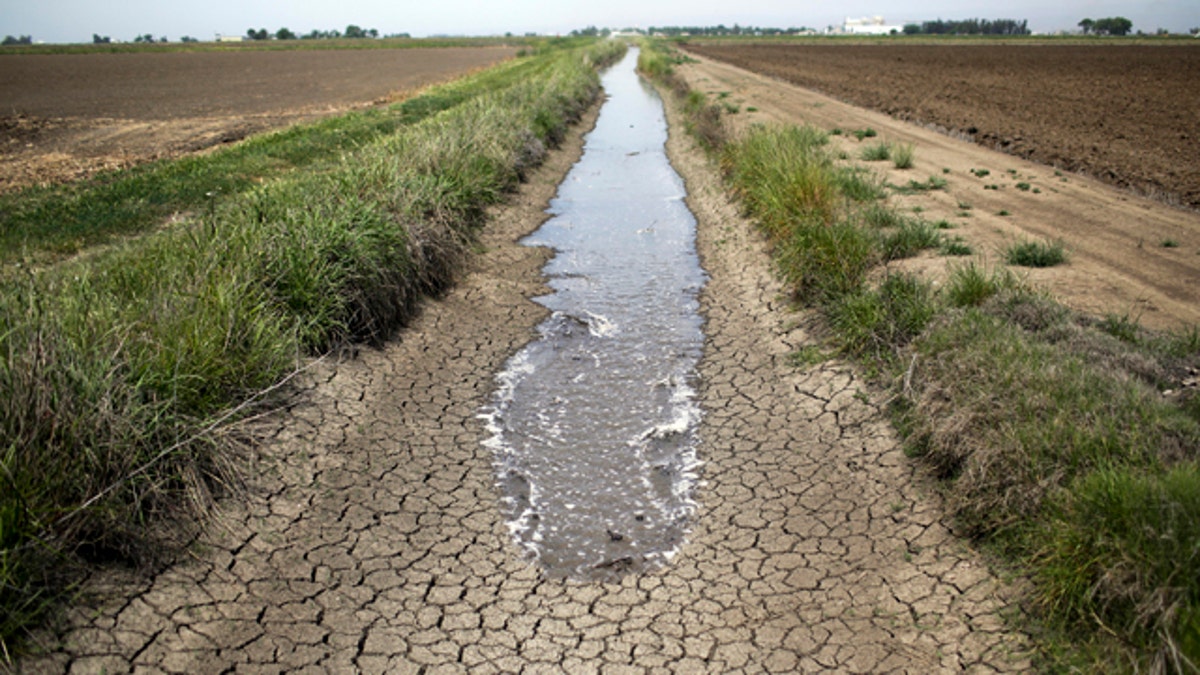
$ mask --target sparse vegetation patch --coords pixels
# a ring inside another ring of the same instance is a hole
[[[1167,398],[1160,393],[1200,364],[1200,330],[1165,336],[1123,326],[1106,329],[1054,302],[1006,269],[988,270],[972,262],[954,268],[940,290],[905,274],[887,274],[876,284],[869,282],[871,267],[888,258],[882,235],[904,228],[905,219],[885,213],[882,204],[863,205],[827,194],[833,179],[809,181],[818,190],[806,197],[789,194],[800,186],[781,179],[793,165],[790,154],[770,152],[795,129],[758,129],[720,153],[731,186],[770,238],[781,273],[799,300],[823,312],[844,352],[861,360],[884,383],[894,383],[891,413],[910,453],[937,475],[959,526],[1032,579],[1031,599],[1044,626],[1042,667],[1054,670],[1106,670],[1119,663],[1136,670],[1185,672],[1200,661],[1200,577],[1194,552],[1200,549],[1200,410],[1199,396]],[[1066,260],[1062,243],[1026,242],[1005,252],[1010,265],[1050,265]],[[832,174],[837,168],[820,157],[820,143],[809,143],[810,164]],[[818,196],[833,209],[813,210],[804,205]],[[755,167],[753,173],[738,169],[744,161]]]
[[[1005,250],[1005,259],[1009,264],[1027,267],[1049,267],[1064,263],[1067,257],[1062,241],[1053,242],[1027,241],[1011,245]]]

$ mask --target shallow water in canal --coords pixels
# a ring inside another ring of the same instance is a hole
[[[481,413],[488,425],[506,519],[515,541],[551,575],[587,579],[610,579],[661,565],[677,551],[689,527],[697,481],[696,430],[700,417],[693,386],[704,340],[697,296],[706,279],[695,249],[695,220],[684,203],[684,184],[669,163],[664,148],[667,132],[661,99],[635,73],[637,53],[633,50],[602,77],[608,96],[579,161],[566,177],[548,211],[553,217],[523,243],[554,248],[556,254],[543,270],[554,293],[536,299],[553,312],[538,328],[539,337],[514,356],[499,375],[492,403]]]

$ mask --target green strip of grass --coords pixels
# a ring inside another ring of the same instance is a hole
[[[939,290],[909,275],[891,273],[876,284],[867,281],[875,263],[889,257],[881,232],[900,228],[904,218],[882,214],[880,204],[860,205],[829,187],[838,183],[836,165],[823,156],[823,138],[809,130],[759,128],[718,154],[732,189],[767,234],[781,272],[799,299],[820,309],[839,338],[843,352],[859,360],[883,382],[897,382],[891,413],[909,451],[939,476],[951,513],[966,532],[1034,581],[1030,599],[1047,630],[1038,632],[1045,668],[1068,670],[1144,670],[1189,673],[1200,660],[1200,392],[1179,392],[1181,382],[1200,365],[1200,328],[1174,335],[1154,334],[1126,322],[1081,317],[1019,282],[1010,272],[988,272],[972,264],[958,266]],[[933,180],[914,189],[940,188]]]
[[[120,237],[139,234],[158,225],[174,214],[205,211],[228,198],[295,170],[316,170],[333,162],[340,155],[469,100],[485,92],[525,80],[546,77],[547,61],[529,58],[512,61],[470,77],[431,89],[422,95],[383,109],[361,111],[252,138],[235,146],[204,155],[157,162],[71,184],[42,188],[32,188],[0,197],[0,264],[8,265],[16,261],[44,264]]]
[[[597,67],[618,57],[624,45],[606,40],[586,49],[559,50],[538,56],[537,77],[472,80],[465,102],[375,140],[314,171],[297,172],[252,189],[178,225],[47,269],[0,280],[0,551],[0,647],[21,636],[76,578],[76,565],[99,559],[154,560],[160,551],[174,551],[215,491],[238,480],[236,421],[264,407],[263,393],[280,384],[305,356],[351,339],[381,340],[409,318],[417,300],[450,284],[468,253],[487,206],[503,199],[599,94]]]

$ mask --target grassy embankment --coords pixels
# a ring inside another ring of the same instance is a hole
[[[0,648],[33,624],[84,562],[108,559],[148,561],[176,549],[215,492],[238,481],[239,420],[265,409],[273,390],[311,356],[347,340],[383,338],[406,320],[421,296],[437,292],[453,280],[490,203],[500,202],[599,93],[598,66],[617,57],[625,46],[610,42],[554,46],[542,53],[433,91],[386,114],[397,119],[350,150],[335,143],[324,151],[343,154],[239,192],[182,222],[45,268],[7,274],[0,282],[0,616]],[[351,119],[286,131],[245,145],[304,147]],[[140,194],[152,200],[160,190],[189,188],[169,162],[147,172],[173,176],[166,184],[151,182]],[[100,190],[147,173],[135,171],[79,188]],[[254,150],[237,149],[211,160],[220,166]]]
[[[238,195],[263,183],[297,170],[318,171],[336,165],[341,155],[474,97],[481,92],[508,86],[537,73],[537,67],[520,59],[431,90],[393,106],[363,110],[271,134],[255,137],[219,152],[175,160],[155,162],[127,170],[101,174],[89,180],[47,187],[34,187],[0,197],[0,264],[19,261],[36,265],[55,260],[105,242],[156,227],[173,214],[209,210],[229,196]]]
[[[973,262],[957,265],[940,289],[912,275],[879,270],[880,263],[940,244],[936,229],[886,207],[888,185],[827,150],[828,134],[812,127],[759,128],[740,139],[724,139],[716,107],[672,75],[672,53],[644,48],[640,68],[665,80],[684,97],[690,127],[719,161],[730,188],[768,237],[780,271],[801,304],[818,309],[829,327],[836,351],[854,358],[891,391],[891,415],[911,454],[937,477],[959,531],[983,544],[1033,581],[1029,604],[1041,627],[1042,665],[1049,669],[1194,671],[1200,663],[1200,394],[1178,396],[1179,380],[1200,363],[1200,330],[1152,335],[1124,317],[1088,318],[1071,312],[1006,268],[987,269]],[[797,362],[827,358],[820,348],[797,355]]]

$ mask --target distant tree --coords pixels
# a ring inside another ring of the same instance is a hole
[[[959,35],[1029,35],[1027,20],[999,19],[991,20],[974,18],[963,20],[943,20],[927,21],[922,24],[918,32],[926,34],[940,35],[944,34]]]
[[[168,37],[166,36],[161,36],[159,40],[160,43],[168,43],[169,41]]]
[[[278,40],[293,40],[297,38],[296,34],[291,31],[285,27],[281,27],[275,34],[275,38]]]
[[[379,34],[378,29],[372,28],[366,31],[367,36],[371,38],[378,38]]]
[[[1096,22],[1089,18],[1085,18],[1078,23],[1078,25],[1086,36],[1088,34],[1093,30]]]
[[[247,37],[252,40],[265,40],[269,39],[269,32],[264,28],[256,29],[251,28],[247,30]]]
[[[1129,34],[1132,28],[1132,23],[1129,19],[1122,17],[1112,17],[1096,20],[1093,26],[1093,30],[1096,34],[1105,35],[1123,36]]]
[[[921,26],[917,24],[912,23],[906,24],[903,28],[903,33],[906,35],[913,35],[921,33]]]
[[[153,35],[149,33],[144,34],[136,36],[134,40],[135,43],[141,43],[152,44],[156,42],[156,41]]]
[[[1194,35],[1200,35],[1200,27],[1194,27],[1189,30],[1189,34]]]
[[[356,39],[368,37],[367,36],[366,32],[359,26],[351,24],[347,26],[343,37]]]
[[[101,36],[98,34],[93,34],[93,44],[111,44],[111,38],[108,36]]]
[[[0,45],[30,45],[33,41],[31,36],[25,35],[18,37],[14,37],[8,34],[0,43]]]
[[[181,42],[186,43],[196,43],[200,41],[197,38],[185,35],[180,38]]]

